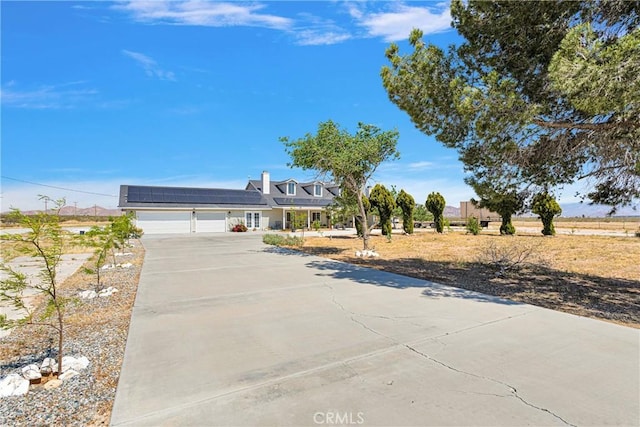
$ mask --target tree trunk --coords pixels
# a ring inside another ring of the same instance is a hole
[[[357,200],[358,206],[362,220],[361,224],[362,228],[363,250],[369,250],[369,230],[366,213],[363,202],[362,197],[362,193],[359,191],[357,191]]]
[[[57,315],[58,319],[58,376],[62,373],[62,364],[63,342],[63,315],[59,306],[56,304]]]

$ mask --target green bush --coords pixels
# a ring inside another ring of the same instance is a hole
[[[467,221],[466,228],[466,230],[470,233],[474,235],[478,235],[480,233],[481,229],[479,222],[478,222],[477,218],[473,217],[469,217]]]
[[[270,245],[279,246],[286,246],[301,247],[304,241],[302,238],[295,236],[286,236],[275,234],[264,234],[263,237],[263,243]]]

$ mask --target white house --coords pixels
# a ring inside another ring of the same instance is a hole
[[[326,210],[340,190],[335,184],[319,181],[301,182],[291,179],[280,181],[271,181],[269,173],[264,171],[260,180],[250,180],[245,189],[225,189],[121,185],[119,206],[122,210],[135,213],[136,225],[147,234],[211,232],[228,232],[235,224],[244,223],[250,230],[283,229],[291,228],[293,217],[302,213],[308,228],[316,219],[324,226],[330,225]]]

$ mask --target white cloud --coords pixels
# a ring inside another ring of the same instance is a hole
[[[279,16],[261,13],[259,12],[266,6],[258,3],[243,4],[228,2],[214,2],[190,0],[188,1],[131,1],[118,4],[113,8],[129,12],[136,21],[151,23],[163,23],[177,25],[186,25],[220,27],[231,26],[252,26],[284,30],[289,28],[292,23],[291,19]]]
[[[147,76],[157,78],[163,80],[176,81],[175,76],[173,72],[164,70],[159,67],[156,61],[152,58],[148,56],[141,53],[127,50],[123,49],[122,52],[125,56],[127,56],[131,58],[135,61],[144,69]]]
[[[10,81],[4,86],[0,92],[0,97],[3,106],[8,107],[31,109],[68,109],[77,107],[92,100],[99,92],[95,89],[84,87],[86,82],[81,81],[71,82],[55,85],[42,85],[34,89],[20,90],[15,81]]]
[[[392,10],[383,12],[371,13],[367,13],[355,6],[351,6],[349,13],[357,22],[360,26],[364,27],[370,37],[381,37],[388,42],[392,42],[407,39],[410,33],[413,28],[419,28],[426,34],[431,34],[441,32],[450,29],[451,18],[450,11],[448,7],[442,9],[438,12],[433,12],[431,8],[425,7],[408,6],[401,3],[392,3]]]
[[[421,161],[417,162],[414,162],[407,165],[409,169],[416,170],[424,170],[433,168],[436,165],[432,162],[428,161]]]
[[[296,33],[297,44],[302,45],[330,45],[340,43],[352,38],[351,34],[346,33],[324,32],[316,30],[301,30]]]

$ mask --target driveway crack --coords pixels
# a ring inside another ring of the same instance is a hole
[[[536,405],[528,401],[520,395],[515,387],[509,384],[499,380],[465,371],[434,358],[428,354],[419,350],[407,343],[401,342],[370,327],[363,322],[357,319],[356,316],[364,316],[349,310],[336,300],[333,286],[326,284],[324,285],[330,289],[333,304],[349,317],[352,321],[367,330],[377,335],[385,338],[396,344],[404,347],[410,351],[431,362],[441,366],[456,373],[470,376],[481,380],[495,383],[505,387],[509,390],[510,395],[495,395],[501,397],[514,397],[525,405],[536,410],[544,412],[552,416],[568,426],[577,427],[576,425],[572,424],[550,410]],[[386,319],[396,321],[396,319],[383,316],[367,316]],[[496,323],[496,321],[491,321],[486,324]],[[433,341],[439,342],[436,337]]]

